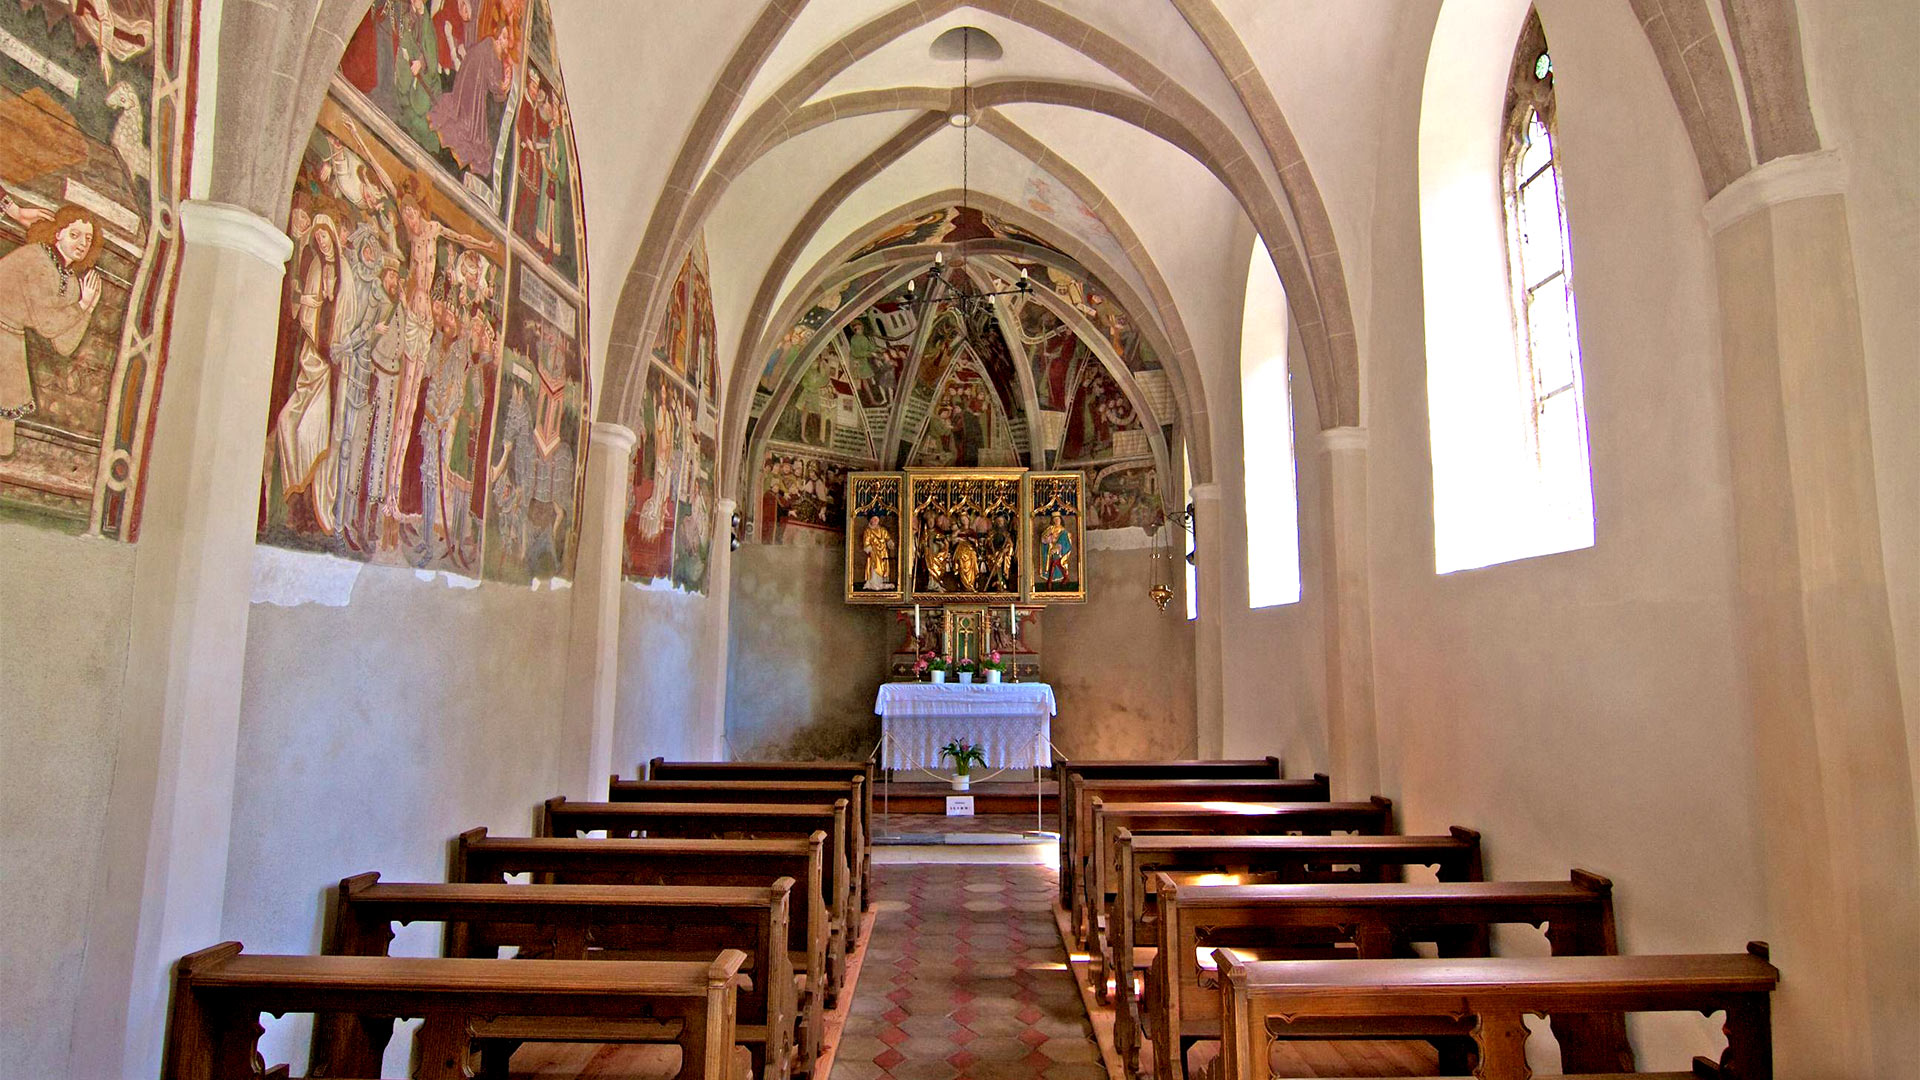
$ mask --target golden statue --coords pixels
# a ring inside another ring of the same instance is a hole
[[[893,588],[892,573],[892,554],[895,542],[877,514],[870,517],[863,535],[862,544],[866,554],[866,573],[863,588],[870,591],[887,591]]]
[[[977,591],[979,579],[980,563],[977,549],[972,540],[964,536],[959,536],[954,543],[954,557],[955,569],[964,591],[969,592]]]
[[[929,591],[945,591],[945,578],[951,566],[951,557],[946,547],[945,541],[937,537],[932,540],[926,559]]]

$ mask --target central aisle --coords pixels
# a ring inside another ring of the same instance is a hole
[[[1051,909],[1057,888],[1054,870],[1038,865],[928,863],[875,865],[873,872],[877,914],[849,1018],[836,1052],[830,1080],[1106,1080],[1107,1075],[1064,955]]]

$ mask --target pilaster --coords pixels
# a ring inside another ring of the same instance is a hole
[[[221,940],[250,591],[250,572],[282,280],[292,242],[266,219],[237,206],[194,201],[179,207],[185,239],[167,363],[148,462],[141,537],[136,553],[120,736],[106,818],[106,844],[89,928],[72,1059],[75,1076],[147,1080],[159,1073],[171,965],[181,955]]]
[[[716,519],[709,560],[707,609],[708,613],[707,635],[702,654],[706,669],[702,672],[704,756],[712,760],[726,760],[729,756],[725,735],[725,720],[730,640],[730,581],[733,556],[731,519],[737,508],[734,499],[722,498],[716,503]]]
[[[1322,524],[1328,594],[1322,606],[1328,684],[1326,693],[1330,776],[1336,797],[1364,799],[1378,792],[1381,783],[1376,719],[1368,537],[1368,434],[1366,428],[1346,427],[1322,430],[1320,436],[1324,467]]]
[[[1920,1055],[1920,1032],[1910,1021],[1920,1008],[1920,905],[1920,853],[1883,555],[1868,417],[1866,367],[1848,226],[1844,164],[1831,152],[1773,160],[1727,188],[1706,206],[1719,282],[1737,569],[1736,608],[1761,789],[1768,795],[1760,807],[1774,961],[1793,974],[1776,996],[1782,1076],[1889,1076]]]
[[[1224,755],[1225,730],[1224,643],[1225,590],[1223,586],[1225,552],[1222,489],[1216,482],[1194,483],[1188,491],[1194,507],[1195,553],[1199,594],[1195,649],[1195,673],[1197,753],[1200,758],[1218,758]]]
[[[612,771],[615,695],[617,676],[624,526],[631,483],[632,452],[638,438],[630,427],[597,421],[591,425],[586,490],[581,512],[580,543],[572,592],[573,598],[561,759],[563,792],[573,798],[605,800]]]

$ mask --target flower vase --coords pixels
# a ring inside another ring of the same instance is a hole
[[[952,789],[958,791],[966,791],[970,790],[970,774],[963,773],[954,775],[951,779]]]
[[[971,684],[974,680],[974,672],[963,671],[959,673],[959,682],[964,685]]]
[[[931,682],[935,684],[941,684],[945,683],[947,674],[946,670],[934,670],[930,672]]]
[[[1002,672],[997,669],[991,669],[986,672],[986,683],[990,685],[996,685],[1002,683]]]

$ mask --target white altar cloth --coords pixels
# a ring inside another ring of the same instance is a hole
[[[987,684],[886,683],[880,686],[874,709],[883,721],[882,766],[888,769],[941,768],[940,746],[958,739],[983,746],[987,768],[1024,769],[1050,765],[1050,719],[1058,711],[1051,686],[1045,683]]]

